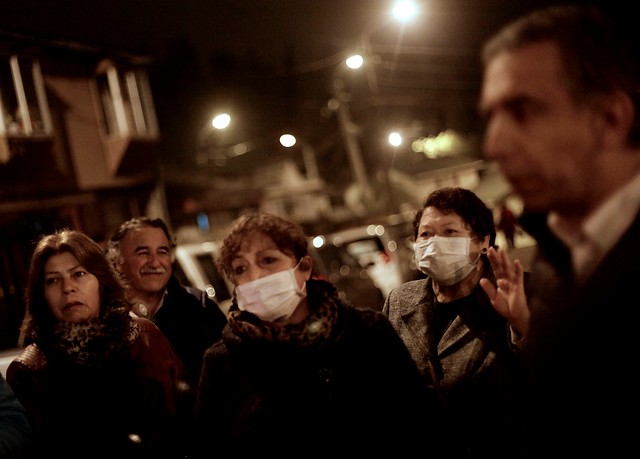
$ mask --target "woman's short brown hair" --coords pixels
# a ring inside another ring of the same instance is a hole
[[[307,237],[300,226],[291,221],[273,214],[261,212],[251,212],[238,217],[227,229],[217,261],[218,268],[226,274],[229,279],[233,281],[232,261],[241,249],[243,245],[252,234],[259,233],[269,237],[275,244],[280,251],[299,260],[308,254]]]

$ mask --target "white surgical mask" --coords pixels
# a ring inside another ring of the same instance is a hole
[[[468,237],[441,237],[435,236],[426,240],[417,242],[414,248],[417,268],[422,272],[444,286],[451,286],[461,281],[477,267],[477,262],[480,256],[475,261],[471,261],[469,257],[469,251],[471,239]]]
[[[237,302],[239,309],[250,312],[264,321],[273,322],[283,319],[289,319],[300,302],[306,295],[306,282],[301,290],[294,274],[297,267],[269,275],[241,285],[237,286],[235,290]]]

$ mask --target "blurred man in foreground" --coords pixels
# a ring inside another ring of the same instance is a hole
[[[497,287],[485,278],[481,282],[496,309],[510,321],[514,343],[522,351],[529,373],[529,391],[522,419],[522,433],[513,456],[620,457],[636,448],[635,428],[626,420],[638,413],[638,393],[634,367],[640,348],[635,332],[625,327],[637,325],[636,285],[640,272],[636,261],[640,256],[640,138],[639,108],[640,71],[623,24],[615,24],[595,9],[564,6],[543,10],[511,23],[486,43],[483,51],[484,73],[480,107],[487,120],[484,145],[486,159],[497,161],[515,191],[523,201],[525,210],[519,224],[537,240],[538,254],[533,263],[529,303],[524,297],[522,265],[518,262],[512,264],[505,252],[489,249],[488,255],[497,278]]]

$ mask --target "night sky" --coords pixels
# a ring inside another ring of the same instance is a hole
[[[317,144],[322,155],[322,144],[330,145],[336,126],[319,115],[328,98],[327,85],[331,71],[347,49],[354,47],[363,32],[371,28],[370,42],[400,49],[426,49],[451,55],[468,56],[468,63],[476,63],[478,50],[483,39],[508,20],[531,9],[554,3],[567,3],[557,0],[425,0],[421,2],[422,16],[403,28],[389,22],[388,13],[393,0],[0,0],[0,30],[22,33],[55,40],[68,40],[153,56],[156,62],[150,72],[163,139],[159,156],[185,164],[195,163],[193,139],[197,137],[202,125],[211,115],[212,107],[223,104],[248,108],[239,137],[245,139],[264,135],[286,125],[308,130],[304,135]],[[602,3],[625,14],[619,2],[611,0]],[[455,68],[444,67],[443,74],[455,72]],[[416,106],[421,103],[416,95]],[[238,160],[240,168],[246,167]]]
[[[357,38],[369,24],[382,25],[392,0],[384,0],[89,0],[0,0],[0,27],[54,37],[81,40],[128,50],[162,56],[173,43],[179,40],[193,42],[204,56],[214,50],[225,50],[238,55],[250,54],[257,58],[279,63],[292,51],[299,61],[313,61],[327,57],[327,50],[346,46]],[[538,0],[433,0],[421,2],[423,14],[418,27],[407,28],[403,40],[422,45],[474,47],[481,37],[508,18],[533,7],[554,2]]]

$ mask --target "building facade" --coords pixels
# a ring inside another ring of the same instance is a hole
[[[29,261],[35,241],[42,235],[64,227],[80,230],[98,239],[106,238],[124,219],[144,213],[157,197],[155,149],[159,139],[159,128],[147,75],[150,59],[144,56],[129,55],[76,43],[47,40],[0,32],[0,349],[15,347],[24,311],[23,296]]]

